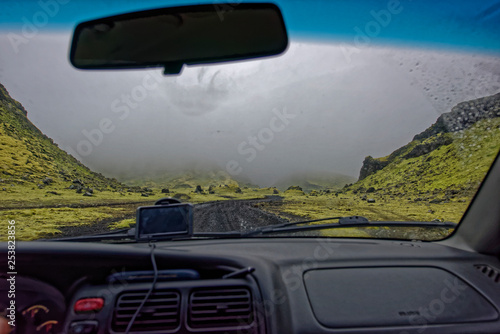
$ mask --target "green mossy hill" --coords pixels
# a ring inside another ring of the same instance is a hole
[[[404,154],[406,158],[418,157],[431,152],[438,148],[452,143],[454,136],[444,136],[443,134],[452,133],[459,133],[470,128],[480,121],[495,119],[500,117],[500,93],[494,95],[460,103],[449,112],[441,115],[433,125],[421,133],[414,136],[413,141],[397,150],[392,153],[388,156],[380,158],[366,157],[360,172],[359,180],[362,180],[368,176],[384,168]],[[428,141],[429,138],[435,138]]]
[[[126,187],[116,180],[107,178],[99,173],[94,173],[73,157],[62,150],[49,138],[30,122],[27,117],[27,112],[19,102],[11,98],[4,86],[0,84],[0,190],[6,189],[17,184],[27,184],[31,183],[41,188],[51,185],[57,185],[61,186],[97,190],[116,190]],[[10,186],[3,189],[2,184]]]
[[[454,200],[464,201],[473,195],[486,174],[499,151],[500,141],[500,93],[492,96],[461,103],[454,107],[451,112],[441,115],[435,124],[414,137],[413,141],[383,158],[365,158],[358,182],[344,188],[343,192],[351,192],[355,194],[374,193],[381,196],[406,197],[411,201],[420,201],[436,203]]]
[[[241,185],[236,181],[226,172],[221,170],[198,170],[194,169],[189,171],[175,172],[176,171],[160,173],[145,177],[143,176],[138,178],[132,177],[123,177],[121,181],[133,186],[144,186],[156,188],[167,188],[175,191],[176,189],[195,190],[199,186],[204,188],[220,186],[230,186],[237,187]]]
[[[345,185],[355,181],[354,177],[332,172],[309,172],[307,173],[295,173],[284,178],[275,183],[274,186],[283,191],[288,190],[290,185],[301,187],[300,191],[310,192],[314,190],[317,191],[323,191],[328,190],[333,191],[341,189]]]

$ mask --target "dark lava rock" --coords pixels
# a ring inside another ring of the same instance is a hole
[[[468,128],[477,122],[483,119],[494,118],[500,116],[500,92],[498,94],[460,103],[451,109],[451,111],[447,113],[443,113],[434,124],[423,132],[415,136],[413,140],[425,139],[430,137],[439,133],[444,133],[460,131]]]
[[[442,146],[452,144],[453,141],[451,137],[447,136],[439,136],[433,141],[429,143],[423,143],[416,146],[406,155],[405,154],[404,158],[412,158],[421,156],[429,153],[433,151]]]
[[[47,193],[55,195],[61,195],[61,194],[54,191],[47,191]]]
[[[186,201],[191,199],[190,195],[179,193],[173,195],[173,198],[175,198],[181,201]]]
[[[362,167],[360,171],[359,180],[361,180],[374,173],[382,169],[389,164],[389,160],[383,161],[374,158],[370,156],[368,156],[364,159]]]
[[[183,184],[179,184],[174,186],[175,189],[183,189],[192,188],[192,186],[188,184],[184,183]]]

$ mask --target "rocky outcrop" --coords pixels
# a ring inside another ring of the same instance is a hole
[[[413,142],[400,148],[384,158],[375,158],[367,156],[360,171],[359,180],[362,180],[368,176],[382,169],[399,157],[406,159],[418,157],[429,153],[437,149],[442,146],[451,144],[453,140],[447,133],[455,132],[467,129],[479,121],[485,119],[500,117],[500,93],[494,95],[460,103],[453,107],[450,112],[441,115],[434,124],[421,133],[414,136]],[[409,150],[410,145],[415,145],[409,152],[404,155],[402,154]],[[428,141],[424,141],[431,137],[435,137]],[[416,145],[414,141],[418,141]]]
[[[370,156],[368,156],[363,160],[363,165],[360,172],[359,179],[360,180],[361,180],[381,169],[388,165],[390,161],[388,160],[383,161],[379,159],[376,159]]]
[[[498,94],[460,103],[454,107],[450,112],[442,114],[433,125],[421,133],[416,135],[412,140],[418,140],[425,139],[438,134],[439,133],[446,133],[464,130],[481,120],[491,118],[500,117],[500,92]]]
[[[427,143],[423,143],[415,146],[410,152],[403,157],[405,159],[418,157],[429,153],[438,148],[442,146],[451,144],[453,142],[452,138],[448,135],[443,135],[445,136],[440,136],[436,138],[437,139]]]
[[[4,104],[7,108],[8,109],[20,112],[22,114],[27,117],[27,112],[25,108],[23,107],[21,103],[11,98],[10,94],[8,92],[5,87],[1,84],[0,85],[0,102]]]

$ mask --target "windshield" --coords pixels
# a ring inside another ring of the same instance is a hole
[[[194,205],[194,232],[248,231],[264,226],[334,217],[363,216],[370,221],[459,223],[500,149],[500,57],[498,11],[494,1],[445,3],[398,1],[379,2],[313,1],[275,1],[282,10],[290,41],[287,50],[279,56],[203,66],[185,66],[179,75],[163,75],[162,69],[81,71],[71,66],[68,56],[74,26],[83,21],[127,12],[167,6],[161,1],[100,2],[50,0],[44,1],[6,1],[0,19],[0,239],[7,240],[8,226],[14,222],[18,241],[90,235],[135,227],[136,209],[168,196]],[[374,226],[316,230],[307,235],[347,237],[439,240],[453,232],[454,227],[413,226]],[[214,9],[222,16],[238,3],[214,2]],[[291,232],[280,237],[293,237]],[[179,1],[167,5],[188,3]]]

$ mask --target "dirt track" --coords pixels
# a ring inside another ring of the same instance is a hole
[[[194,232],[208,232],[243,231],[252,229],[256,227],[289,222],[271,213],[260,210],[256,205],[263,202],[277,201],[281,201],[281,197],[277,196],[273,196],[263,200],[249,200],[227,201],[200,204],[195,205],[194,216]]]
[[[282,198],[278,196],[271,196],[265,199],[245,200],[233,200],[203,203],[194,205],[194,233],[210,232],[247,231],[260,226],[279,224],[304,219],[300,217],[284,214],[289,220],[283,219],[272,213],[264,211],[260,209],[262,203],[266,203],[274,207],[272,211],[281,215],[279,208],[281,205]],[[422,228],[417,227],[400,229],[394,228],[375,228],[363,229],[369,236],[377,238],[418,239],[434,240],[443,238],[449,233],[446,229],[434,228],[436,229]],[[109,232],[109,225],[118,219],[113,220],[101,221],[91,225],[85,225],[69,227],[65,227],[61,229],[62,233],[56,237],[70,237],[95,234]],[[129,204],[130,210],[130,216],[120,218],[119,220],[126,218],[134,218],[136,206]],[[299,234],[303,236],[313,236],[318,235],[316,231],[306,231]]]
[[[242,231],[249,230],[255,227],[289,222],[271,213],[266,212],[258,208],[258,204],[264,202],[273,202],[278,203],[283,199],[278,196],[271,196],[265,199],[245,200],[223,201],[203,203],[194,205],[194,232],[213,232]],[[55,237],[70,237],[95,234],[109,232],[109,225],[115,221],[111,220],[106,220],[90,225],[73,226],[61,228],[61,234]],[[131,213],[129,217],[123,217],[118,220],[135,217],[135,211],[131,209]]]

